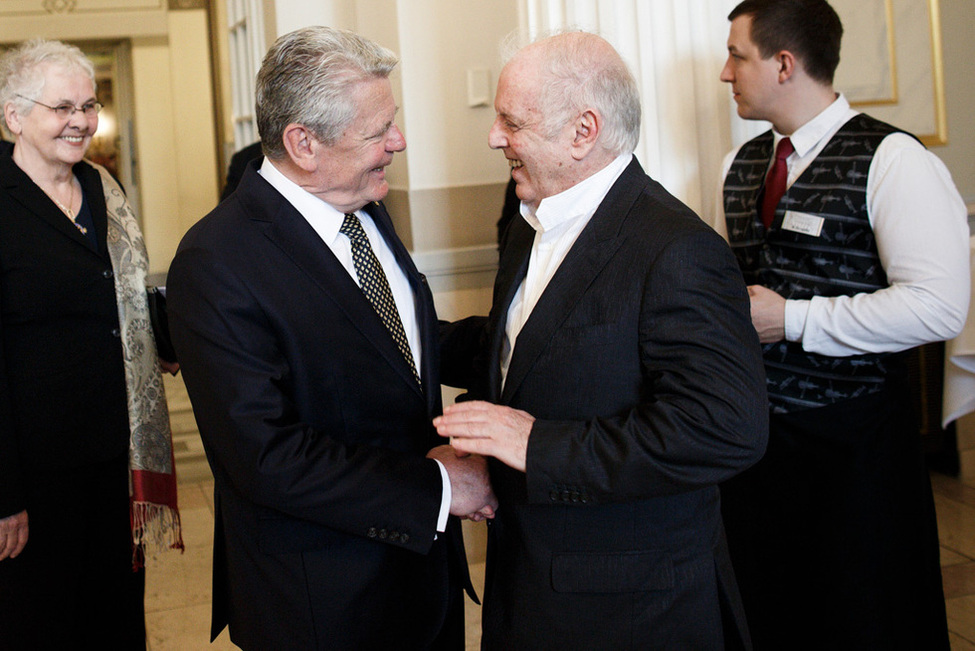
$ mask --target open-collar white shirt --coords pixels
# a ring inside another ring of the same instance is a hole
[[[527,274],[512,300],[507,313],[506,334],[501,360],[502,382],[505,378],[518,335],[530,316],[538,301],[580,234],[587,224],[606,195],[633,158],[630,152],[617,157],[606,167],[567,190],[542,200],[534,212],[525,204],[521,203],[521,215],[536,232],[531,250]]]

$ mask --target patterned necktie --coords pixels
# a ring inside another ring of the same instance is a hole
[[[422,385],[406,336],[399,313],[393,298],[387,278],[371,246],[358,218],[353,214],[345,214],[345,218],[339,232],[347,236],[350,240],[354,267],[362,290],[385,325],[401,353],[408,363],[418,384]]]
[[[788,173],[786,159],[795,150],[790,140],[787,136],[781,140],[776,148],[775,159],[767,177],[761,209],[762,222],[767,230],[770,226],[775,216],[775,209],[785,192]]]

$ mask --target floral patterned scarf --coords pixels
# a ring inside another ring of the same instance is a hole
[[[168,409],[147,305],[145,281],[148,271],[148,259],[144,240],[134,215],[119,185],[102,166],[91,164],[100,172],[108,218],[107,246],[115,273],[115,285],[125,369],[130,433],[130,510],[134,549],[134,565],[137,569],[143,564],[147,547],[151,554],[164,549],[184,549],[177,503],[176,477]]]

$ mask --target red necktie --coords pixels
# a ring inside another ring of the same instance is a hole
[[[775,160],[767,176],[764,194],[761,207],[761,217],[766,229],[770,227],[775,215],[775,209],[785,192],[788,173],[786,159],[795,150],[790,140],[787,136],[780,141],[776,149]]]

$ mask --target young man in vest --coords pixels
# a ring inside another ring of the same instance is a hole
[[[944,165],[911,135],[851,109],[847,100],[833,89],[843,27],[834,10],[823,0],[744,0],[730,14],[729,56],[720,78],[731,85],[741,118],[770,121],[774,128],[727,155],[718,223],[732,245],[750,289],[752,321],[763,343],[770,405],[770,439],[765,459],[723,487],[723,505],[732,556],[756,649],[948,649],[936,521],[900,351],[955,336],[963,326],[969,297],[968,236],[965,207]]]

